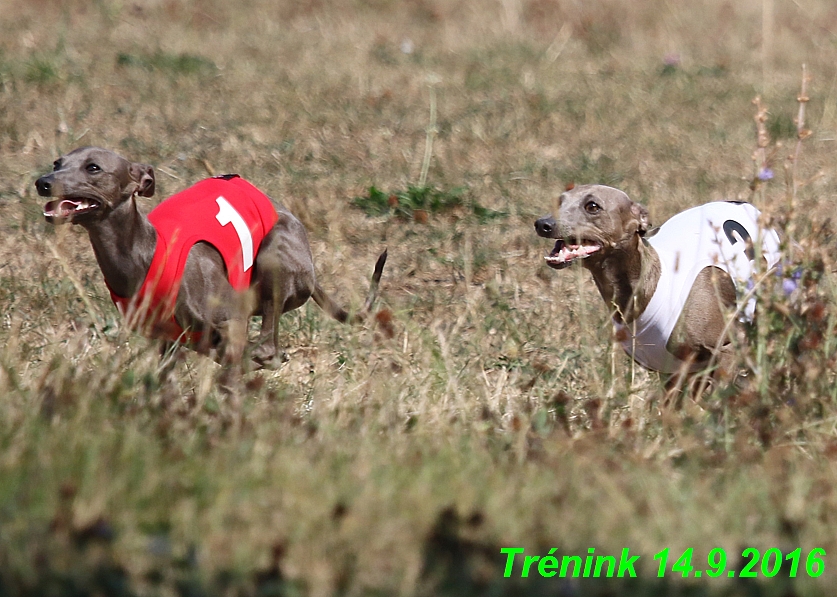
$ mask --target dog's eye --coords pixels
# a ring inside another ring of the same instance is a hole
[[[59,170],[61,166],[61,162],[60,160],[56,160],[53,164],[53,168],[55,172],[56,171]]]
[[[102,171],[101,167],[95,163],[91,163],[86,166],[86,170],[90,173],[97,173]]]
[[[588,200],[584,205],[585,211],[590,214],[596,214],[600,212],[602,208],[599,204],[592,200]]]

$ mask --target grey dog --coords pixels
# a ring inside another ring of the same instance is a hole
[[[276,345],[279,315],[302,306],[310,297],[330,315],[341,322],[363,320],[371,310],[386,258],[386,250],[381,254],[375,266],[365,307],[353,316],[334,302],[316,281],[313,261],[305,229],[295,215],[263,196],[271,227],[265,227],[261,241],[251,249],[249,288],[242,292],[230,283],[229,263],[210,242],[196,242],[189,248],[173,308],[173,324],[196,335],[192,347],[203,353],[212,353],[224,364],[241,363],[247,342],[247,325],[251,315],[263,316],[260,334],[251,356],[258,366],[272,365],[282,355]],[[144,287],[158,243],[158,230],[137,206],[136,196],[151,197],[155,190],[155,173],[151,166],[130,161],[111,151],[95,147],[82,147],[55,160],[54,170],[35,181],[40,196],[54,198],[43,207],[48,222],[78,224],[87,230],[96,258],[112,296],[131,300]],[[143,331],[150,335],[170,340],[159,328],[145,327]],[[236,226],[236,233],[249,236],[249,231]]]
[[[586,185],[573,188],[561,195],[558,214],[538,219],[534,226],[539,236],[556,239],[555,247],[545,260],[550,267],[561,269],[578,260],[590,272],[603,299],[612,308],[616,335],[628,354],[647,368],[665,373],[692,372],[703,369],[716,357],[729,353],[729,334],[732,311],[742,320],[752,320],[756,301],[748,291],[758,273],[765,273],[779,262],[779,238],[776,232],[761,226],[759,210],[744,202],[712,202],[679,213],[657,229],[651,230],[648,211],[620,190],[602,185]]]

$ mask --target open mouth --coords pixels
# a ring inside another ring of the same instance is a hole
[[[83,197],[73,197],[67,196],[47,203],[45,204],[43,214],[48,221],[52,221],[56,219],[65,219],[90,213],[101,207],[101,203],[97,200]]]
[[[553,249],[549,255],[545,256],[545,260],[549,266],[555,269],[562,269],[569,266],[574,261],[588,257],[602,249],[602,245],[595,241],[581,240],[579,244],[572,244],[567,242],[563,239],[558,239],[555,244]]]

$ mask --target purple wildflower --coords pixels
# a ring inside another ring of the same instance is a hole
[[[798,287],[796,280],[792,279],[784,279],[782,283],[782,289],[785,295],[788,296],[792,294]]]
[[[770,180],[774,178],[774,173],[771,168],[766,167],[762,167],[759,171],[757,176],[760,181],[766,181]]]

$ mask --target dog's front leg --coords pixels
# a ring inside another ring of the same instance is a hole
[[[243,414],[242,409],[242,398],[244,394],[243,375],[245,371],[243,356],[247,337],[246,320],[239,317],[233,317],[218,327],[221,339],[218,349],[218,360],[221,366],[221,370],[217,379],[218,387],[227,397],[228,411],[223,418],[236,429],[240,429]]]

